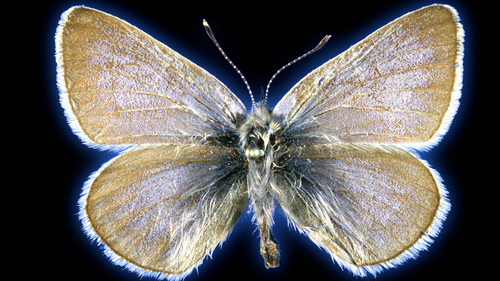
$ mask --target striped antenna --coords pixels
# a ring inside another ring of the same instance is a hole
[[[253,107],[255,108],[255,103],[253,95],[250,87],[247,81],[244,76],[236,66],[228,57],[222,49],[215,38],[212,31],[210,27],[205,19],[203,19],[203,24],[206,31],[208,35],[217,47],[224,57],[237,72],[238,73],[245,84],[250,95],[252,102]]]
[[[323,47],[327,42],[330,39],[331,35],[326,35],[315,48],[295,59],[284,66],[277,71],[271,78],[266,88],[265,95],[265,102],[267,106],[267,101],[268,93],[270,86],[272,82],[278,74],[286,68],[302,59],[311,54],[317,51]]]

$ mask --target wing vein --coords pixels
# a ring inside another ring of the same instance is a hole
[[[409,110],[397,109],[377,107],[367,107],[348,105],[342,105],[341,108],[363,109],[369,110],[380,111],[385,111],[404,112],[413,113],[425,115],[432,115],[437,116],[437,114],[432,113],[423,111],[415,110]]]
[[[400,217],[404,219],[418,229],[421,227],[416,225],[412,220],[397,210],[379,200],[366,196],[362,194],[344,190],[337,190],[321,184],[315,181],[306,175],[301,175],[305,178],[310,182],[316,185],[324,190],[330,190],[335,193],[350,194],[354,196],[358,196],[374,202],[378,204],[382,205],[394,212]],[[365,215],[371,217],[372,221],[381,227],[396,241],[402,246],[406,245],[402,242],[395,236],[383,225],[372,215],[365,210],[360,203],[356,202],[348,196],[342,197],[347,200],[352,204],[358,206],[358,210],[362,211]],[[357,226],[358,225],[353,224],[354,229],[355,228],[356,232],[360,233],[360,231]],[[368,248],[374,249],[372,245],[368,243]],[[358,234],[352,233],[354,237],[358,237]],[[360,242],[367,240],[357,238]],[[418,204],[420,206],[424,209],[428,209],[422,205]],[[298,173],[295,169],[294,172]],[[397,178],[399,177],[395,177],[393,174],[393,177]],[[346,217],[344,214],[342,217]],[[361,243],[365,245],[365,242]]]
[[[122,219],[122,223],[114,228],[108,232],[106,238],[110,236],[115,232],[125,225],[151,209],[161,205],[173,200],[181,200],[193,195],[193,194],[201,192],[209,188],[207,186],[195,190],[186,194],[181,195],[177,194],[171,190],[172,195],[165,199],[157,202],[149,207],[142,209],[134,215],[126,219]],[[148,178],[161,173],[171,170],[192,162],[213,162],[211,161],[225,162],[222,160],[213,159],[211,160],[189,161],[182,162],[181,164],[161,170],[155,173],[147,176]],[[142,189],[142,190],[134,195],[129,201],[130,202],[134,199],[146,192],[150,191],[146,189]],[[107,216],[114,211],[122,207],[122,205],[117,205],[116,207],[108,211],[103,217]],[[186,191],[191,189],[196,185],[192,184],[187,186]],[[139,182],[144,179],[142,178],[138,180],[126,185],[129,186],[135,183]],[[218,179],[225,177],[225,176],[230,173],[235,169],[232,169]],[[116,189],[112,191],[117,191],[120,189]]]
[[[94,113],[88,114],[83,114],[79,116],[95,116],[108,115],[112,115],[115,113],[123,113],[132,112],[151,111],[164,110],[173,109],[177,109],[182,110],[193,113],[192,112],[183,107],[179,107],[177,105],[173,106],[162,107],[152,108],[135,108],[123,110],[119,110],[113,111]]]
[[[443,63],[441,64],[428,64],[410,68],[406,69],[386,75],[381,76],[371,79],[366,79],[363,81],[370,82],[365,86],[364,86],[349,98],[345,100],[337,105],[333,107],[323,111],[314,116],[314,119],[315,118],[322,115],[332,111],[344,105],[348,102],[358,97],[362,91],[366,89],[374,83],[380,80],[381,79],[387,78],[397,74],[400,74],[417,69],[423,68],[427,68],[432,66],[441,65],[447,65]],[[342,82],[342,84],[357,84],[352,82],[348,82],[344,81],[346,82]],[[378,92],[376,93],[370,93],[376,95],[383,92]],[[337,86],[340,84],[335,84],[332,86]],[[430,88],[426,88],[430,91],[432,89]],[[394,90],[397,91],[403,91],[401,90]],[[388,92],[389,91],[384,91],[384,92]]]

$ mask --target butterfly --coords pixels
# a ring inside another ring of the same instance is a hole
[[[109,14],[82,6],[73,7],[63,14],[56,33],[57,82],[62,106],[71,129],[89,147],[120,152],[91,176],[85,184],[79,204],[81,221],[88,236],[102,244],[106,254],[113,262],[139,274],[171,279],[182,279],[201,263],[229,234],[248,205],[260,235],[260,249],[266,268],[279,266],[280,251],[272,230],[274,209],[279,207],[291,225],[329,253],[340,266],[360,276],[396,266],[427,248],[439,231],[450,207],[441,178],[416,152],[435,146],[447,131],[458,108],[462,79],[463,39],[464,33],[455,9],[445,5],[431,5],[409,13],[386,25],[305,76],[270,111],[265,100],[254,104],[250,114],[239,99],[220,81],[203,69],[135,27]],[[205,22],[205,28],[214,42],[213,34]]]

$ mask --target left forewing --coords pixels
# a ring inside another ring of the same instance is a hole
[[[207,137],[236,131],[236,124],[240,117],[246,114],[246,110],[238,98],[224,85],[212,75],[165,45],[125,21],[103,12],[85,7],[73,7],[64,13],[57,30],[56,41],[58,72],[58,85],[60,89],[60,98],[70,125],[74,131],[86,144],[103,149],[122,150],[132,145],[145,144],[175,144],[204,143]]]

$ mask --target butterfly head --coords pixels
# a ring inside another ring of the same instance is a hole
[[[269,154],[276,142],[275,134],[279,127],[277,123],[272,121],[270,109],[269,111],[264,103],[259,103],[255,106],[255,110],[251,113],[240,127],[239,129],[240,145],[244,152],[246,158],[250,160],[256,160]]]

